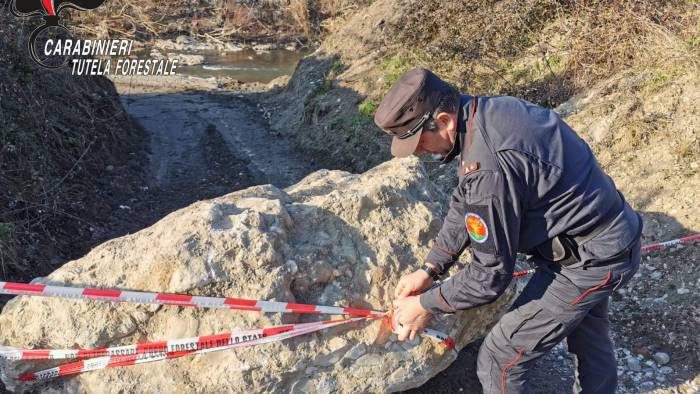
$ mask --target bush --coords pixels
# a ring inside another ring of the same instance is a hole
[[[374,101],[368,98],[365,98],[358,106],[358,111],[360,114],[365,116],[369,118],[372,118],[376,110],[377,105],[376,105]]]

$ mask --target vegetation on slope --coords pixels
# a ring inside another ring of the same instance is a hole
[[[630,78],[623,100],[631,100],[669,86],[683,77],[697,78],[700,62],[700,4],[694,1],[550,0],[455,1],[427,2],[412,0],[379,0],[355,12],[329,21],[327,25],[335,27],[321,44],[326,53],[315,56],[339,64],[335,72],[327,66],[322,86],[327,87],[289,104],[299,106],[297,113],[314,113],[313,117],[271,119],[274,125],[294,125],[299,145],[320,157],[330,157],[328,165],[358,171],[362,171],[388,158],[388,141],[372,123],[368,106],[376,106],[384,94],[403,72],[417,66],[427,67],[468,93],[480,95],[515,95],[549,107],[555,107],[571,98],[613,78]],[[377,154],[358,161],[356,141],[364,141],[364,148]],[[686,156],[698,153],[697,147],[682,153]],[[649,126],[643,122],[635,126],[641,131]],[[618,121],[614,128],[626,126]],[[357,106],[364,102],[362,112]]]
[[[144,137],[124,113],[112,83],[102,77],[71,77],[69,69],[52,70],[42,69],[31,60],[26,51],[27,34],[33,23],[24,23],[6,13],[0,16],[0,146],[0,278],[32,278],[44,274],[60,261],[51,260],[78,256],[82,251],[80,245],[91,237],[89,220],[109,212],[109,196],[100,196],[108,170],[135,156],[134,146],[138,146]]]

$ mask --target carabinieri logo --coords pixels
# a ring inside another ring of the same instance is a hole
[[[472,212],[468,212],[465,217],[465,223],[468,233],[472,240],[478,243],[484,243],[488,238],[488,228],[483,218],[477,214]]]
[[[29,38],[28,47],[30,55],[35,62],[46,68],[57,68],[66,64],[65,62],[57,65],[47,64],[43,62],[39,59],[35,50],[35,42],[38,36],[42,31],[51,27],[55,27],[67,31],[67,29],[60,22],[60,12],[64,9],[70,8],[83,11],[94,9],[100,6],[106,0],[11,0],[11,13],[18,17],[27,17],[35,15],[42,15],[44,18],[44,24],[36,28],[31,34]]]

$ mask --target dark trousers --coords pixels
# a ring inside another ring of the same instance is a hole
[[[528,393],[529,372],[537,359],[545,354],[562,340],[566,339],[569,352],[574,355],[577,370],[574,388],[575,393],[615,393],[617,374],[615,355],[609,332],[608,308],[610,296],[614,289],[625,284],[639,268],[640,258],[640,242],[636,241],[628,253],[592,267],[569,269],[556,264],[538,264],[538,269],[511,308],[492,329],[483,342],[478,355],[477,372],[485,394]]]

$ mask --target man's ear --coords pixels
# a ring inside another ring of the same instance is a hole
[[[456,126],[457,119],[455,114],[451,114],[446,112],[439,112],[435,117],[435,118],[438,122],[443,124],[447,130],[453,130]]]

